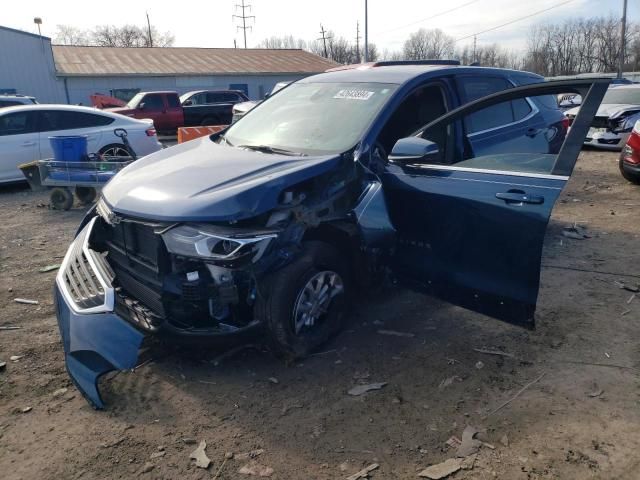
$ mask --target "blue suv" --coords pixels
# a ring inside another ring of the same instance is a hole
[[[572,171],[581,145],[610,80],[592,79],[545,82],[533,73],[456,65],[451,62],[379,63],[337,69],[295,82],[263,102],[223,132],[157,152],[128,166],[105,187],[101,199],[85,218],[61,266],[54,290],[68,373],[87,399],[97,408],[103,407],[96,380],[109,370],[133,368],[144,335],[164,335],[176,341],[224,342],[261,332],[276,354],[293,358],[307,355],[340,330],[354,293],[388,275],[406,285],[495,318],[532,327],[538,291],[542,244],[551,210]],[[570,130],[554,99],[557,93],[578,93],[585,100]]]

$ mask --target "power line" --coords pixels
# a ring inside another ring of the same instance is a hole
[[[324,49],[324,57],[328,59],[327,45],[326,41],[334,37],[329,36],[326,36],[327,32],[324,28],[322,24],[320,24],[321,28],[320,34],[322,35],[320,39],[319,37],[318,40],[322,40]]]
[[[479,35],[493,31],[512,24],[532,17],[560,7],[575,1],[576,0],[567,0],[567,1],[542,10],[540,10],[522,17],[518,18],[497,26],[456,39],[455,42],[467,39]]]
[[[480,0],[471,0],[459,6],[437,13],[433,15],[404,25],[381,31],[377,33],[378,36],[382,34],[398,30],[421,23],[426,21],[455,11],[477,2]]]
[[[245,0],[241,0],[241,4],[235,4],[236,11],[241,10],[243,14],[239,15],[232,15],[232,18],[237,18],[242,20],[242,26],[237,25],[237,30],[243,30],[244,40],[244,48],[247,49],[247,42],[246,33],[247,29],[252,30],[252,26],[246,26],[246,19],[253,19],[255,22],[255,16],[251,15],[251,16],[246,15],[246,10],[251,11],[251,5],[249,4],[245,5]]]
[[[360,37],[359,22],[357,22],[356,35],[356,39],[355,37],[356,43],[356,62],[360,64],[361,59],[360,58]]]

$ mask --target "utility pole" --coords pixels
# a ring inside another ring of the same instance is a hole
[[[477,60],[476,52],[477,50],[477,37],[478,36],[474,35],[473,50],[473,58],[472,63],[476,62]]]
[[[357,22],[356,37],[356,57],[357,63],[361,63],[360,50],[359,45],[360,39],[359,22]]]
[[[627,5],[627,0],[623,0],[623,13],[621,23],[621,33],[619,62],[617,76],[618,79],[621,79],[623,73],[625,56],[626,44],[626,27]]]
[[[242,14],[240,15],[232,15],[232,18],[237,18],[242,20],[242,26],[237,26],[237,30],[242,29],[244,37],[244,48],[247,49],[247,44],[246,33],[247,29],[252,30],[252,26],[247,26],[246,23],[247,19],[251,19],[255,21],[255,16],[251,15],[252,16],[246,15],[246,10],[251,11],[251,4],[245,4],[245,0],[241,0],[241,4],[235,4],[236,11],[241,10]]]
[[[326,41],[329,37],[326,36],[326,32],[322,24],[320,24],[321,28],[320,34],[323,36],[317,40],[321,40],[323,41],[324,53],[324,58],[328,58],[327,46]]]
[[[368,0],[365,0],[365,23],[364,44],[364,61],[365,63],[369,61],[368,42]]]
[[[151,31],[150,22],[148,12],[144,12],[146,13],[147,22],[148,26],[148,43],[150,47],[153,47],[153,41]]]

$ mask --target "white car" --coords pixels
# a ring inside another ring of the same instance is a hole
[[[12,106],[23,105],[29,105],[38,104],[35,97],[20,95],[0,95],[0,108]]]
[[[97,153],[116,156],[127,156],[128,153],[121,139],[114,134],[114,129],[123,127],[127,132],[129,142],[137,155],[141,157],[162,149],[162,145],[158,140],[152,120],[139,120],[89,107],[61,105],[25,105],[4,108],[0,109],[0,183],[24,180],[22,172],[18,169],[18,165],[40,159],[53,158],[53,152],[49,140],[50,136],[71,135],[86,135],[88,142],[88,153]]]
[[[631,84],[629,85],[618,85],[610,87],[604,97],[598,110],[588,134],[583,144],[603,149],[620,151],[626,143],[636,121],[640,119],[640,84]],[[564,112],[571,121],[577,114],[579,107]]]

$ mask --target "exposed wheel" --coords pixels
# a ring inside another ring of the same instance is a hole
[[[620,171],[623,177],[628,181],[637,185],[640,185],[640,176],[633,174],[629,172],[624,169],[624,163],[622,159],[619,160],[619,165]]]
[[[215,126],[220,124],[219,120],[215,117],[206,117],[201,121],[200,126]]]
[[[52,208],[58,210],[69,210],[73,205],[73,195],[71,191],[68,187],[56,187],[51,190],[50,196],[50,200]]]
[[[99,154],[104,156],[115,157],[130,157],[131,155],[129,151],[125,145],[121,144],[110,144],[103,147],[99,150]]]
[[[301,358],[316,350],[341,328],[346,311],[350,292],[349,273],[345,263],[334,249],[327,244],[319,242],[310,242],[304,245],[303,253],[300,258],[276,272],[261,285],[256,306],[256,317],[264,323],[269,342],[276,355],[291,359]]]
[[[92,203],[96,198],[97,194],[96,189],[92,187],[84,187],[77,186],[75,189],[75,195],[78,199],[84,205]]]

